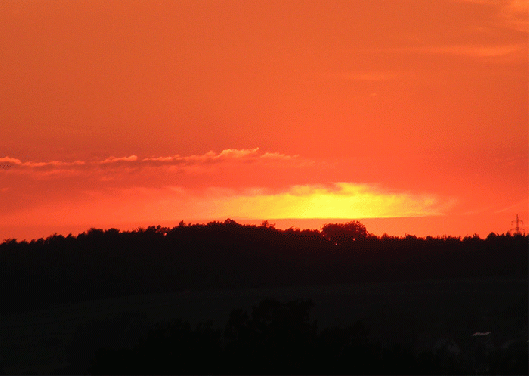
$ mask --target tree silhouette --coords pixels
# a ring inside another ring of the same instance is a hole
[[[335,244],[339,245],[353,241],[362,240],[366,239],[369,234],[366,229],[364,225],[358,221],[352,221],[345,223],[329,223],[324,225],[321,232],[324,237]]]
[[[326,224],[322,230],[278,229],[266,223],[259,226],[241,225],[229,219],[223,222],[187,225],[181,224],[172,228],[153,226],[128,232],[121,232],[116,229],[91,229],[76,236],[53,235],[45,239],[26,241],[7,240],[0,244],[0,264],[2,268],[2,281],[0,295],[8,303],[0,305],[0,314],[44,308],[52,305],[138,294],[179,291],[186,289],[213,289],[255,287],[272,287],[304,284],[308,285],[384,281],[408,281],[432,278],[478,278],[498,277],[527,278],[527,258],[528,236],[494,235],[481,240],[478,236],[462,238],[448,237],[435,237],[420,238],[410,235],[401,238],[387,236],[377,237],[370,235],[359,221]]]

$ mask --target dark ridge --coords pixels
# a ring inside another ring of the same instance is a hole
[[[223,222],[211,222],[207,224],[184,224],[171,228],[154,226],[129,232],[122,232],[116,229],[91,229],[76,236],[53,235],[45,239],[27,241],[5,240],[0,246],[0,262],[2,273],[0,314],[45,308],[57,304],[70,303],[129,295],[190,290],[311,285],[366,282],[413,281],[426,279],[503,277],[527,279],[528,263],[528,236],[492,233],[485,239],[475,237],[395,237],[370,235],[361,223],[327,224],[322,230],[276,229],[265,221],[261,226],[239,224],[229,219]]]

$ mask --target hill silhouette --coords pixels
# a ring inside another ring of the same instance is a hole
[[[192,290],[301,285],[314,285],[361,282],[414,281],[426,279],[507,277],[527,279],[528,263],[528,236],[492,233],[484,240],[477,236],[461,238],[450,237],[420,238],[409,235],[401,238],[384,235],[380,237],[369,234],[359,222],[325,225],[322,231],[293,229],[279,230],[265,222],[260,226],[239,224],[228,218],[225,222],[211,222],[207,224],[181,224],[172,228],[153,226],[123,233],[117,229],[91,229],[76,236],[53,235],[45,239],[28,241],[5,240],[0,246],[0,263],[2,267],[2,282],[0,290],[3,302],[0,313],[19,312],[49,307],[54,304],[70,303],[136,294]]]
[[[239,224],[231,219],[203,224],[180,224],[172,228],[156,226],[125,232],[114,229],[91,229],[74,237],[57,235],[30,241],[5,240],[0,246],[0,264],[2,268],[0,334],[14,345],[0,352],[0,368],[11,373],[220,373],[377,373],[442,374],[491,373],[514,374],[527,372],[527,236],[490,234],[485,238],[373,236],[358,222],[326,224],[321,230],[277,229],[265,221],[260,226]],[[249,296],[289,296],[289,300],[265,299],[249,312],[243,307],[253,300]],[[327,325],[320,328],[308,318],[312,306]],[[189,318],[199,314],[215,321],[190,325]],[[493,331],[493,340],[480,332]],[[328,325],[336,320],[347,325]],[[301,296],[316,298],[314,304]]]

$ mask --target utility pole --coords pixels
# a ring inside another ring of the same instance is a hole
[[[517,213],[516,215],[516,219],[513,221],[511,221],[511,225],[514,224],[515,224],[515,229],[514,227],[515,233],[513,234],[517,235],[521,235],[520,228],[520,222],[523,226],[523,221],[519,219],[519,217]]]

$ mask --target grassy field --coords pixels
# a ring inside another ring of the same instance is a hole
[[[473,333],[490,331],[495,347],[523,332],[527,335],[528,282],[523,279],[459,279],[455,280],[432,280],[402,283],[375,283],[317,286],[298,286],[269,289],[253,289],[190,291],[142,295],[56,306],[50,309],[3,316],[0,321],[1,363],[5,374],[50,373],[71,363],[88,365],[98,347],[116,348],[130,346],[156,322],[179,318],[194,324],[211,320],[214,326],[223,329],[231,311],[236,308],[250,309],[265,298],[274,298],[281,301],[311,299],[315,305],[311,312],[320,329],[331,325],[346,326],[361,320],[369,327],[372,339],[384,343],[398,343],[414,346],[420,338],[449,336],[463,348],[470,343]]]

